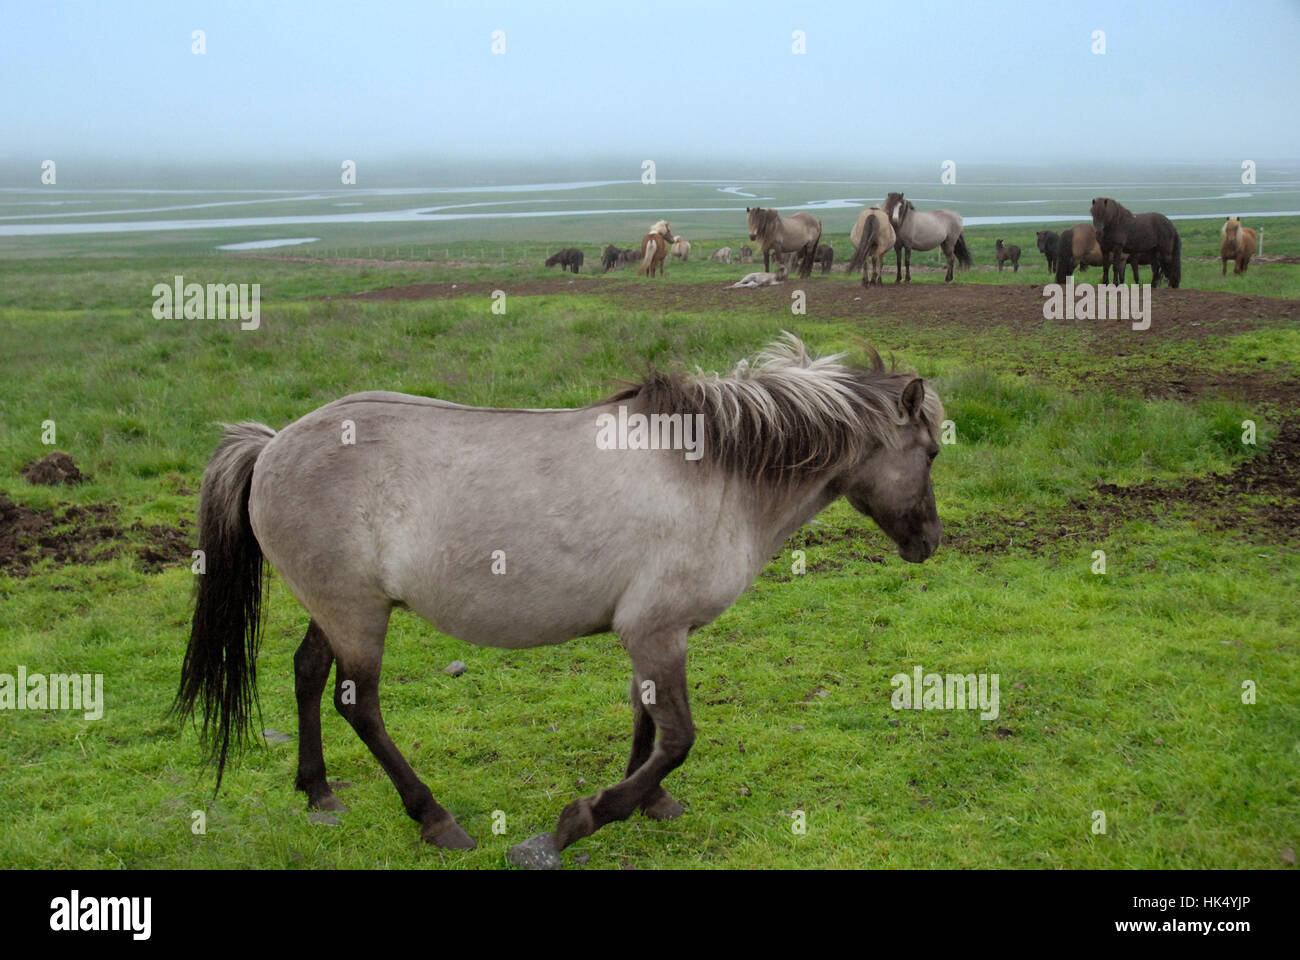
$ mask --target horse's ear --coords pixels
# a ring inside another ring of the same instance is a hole
[[[922,412],[925,396],[924,381],[918,378],[909,382],[902,391],[899,403],[900,411],[912,421],[919,420]]]

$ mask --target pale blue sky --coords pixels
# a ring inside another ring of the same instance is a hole
[[[282,165],[302,158],[538,160],[786,157],[849,164],[958,161],[1037,162],[1073,156],[1082,162],[1300,157],[1300,3],[1295,0],[1059,3],[889,2],[739,4],[621,0],[584,4],[303,3],[259,2],[6,3],[0,35],[0,161],[8,165],[38,157],[108,157],[142,163],[249,161]],[[207,54],[191,54],[191,30],[206,30]],[[506,55],[491,54],[491,31],[506,31]],[[1091,54],[1092,30],[1106,31],[1106,55]],[[805,30],[807,54],[791,54],[791,33]]]

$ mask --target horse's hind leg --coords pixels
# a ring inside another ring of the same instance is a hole
[[[686,675],[686,630],[682,628],[625,636],[624,641],[633,661],[635,684],[644,708],[658,733],[658,739],[646,758],[620,783],[571,802],[561,814],[556,830],[556,844],[561,849],[612,821],[625,819],[640,805],[652,816],[673,816],[680,810],[666,792],[659,794],[662,779],[684,761],[694,741],[695,732],[689,708]],[[629,769],[637,758],[637,749],[645,750],[649,737],[643,724],[634,729],[633,755],[629,762]]]
[[[404,807],[409,816],[421,824],[421,834],[425,841],[450,849],[472,849],[477,845],[457,823],[453,816],[435,801],[428,787],[419,779],[387,733],[380,708],[379,687],[383,647],[389,611],[385,608],[381,619],[367,624],[354,634],[358,644],[348,647],[332,644],[337,660],[335,695],[335,706],[380,763],[399,793]]]
[[[307,793],[309,809],[340,811],[344,809],[327,783],[321,733],[321,699],[334,658],[325,635],[314,619],[309,625],[305,636],[294,657],[295,673],[295,691],[298,709],[298,729],[299,761],[295,788]]]

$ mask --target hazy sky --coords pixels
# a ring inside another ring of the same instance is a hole
[[[793,158],[869,164],[909,161],[1176,160],[1300,157],[1300,4],[1297,0],[989,3],[928,0],[715,4],[664,0],[502,4],[259,2],[6,3],[0,22],[0,161],[7,166],[47,158],[109,157],[142,163],[250,161],[283,165],[309,156],[371,164],[406,158],[468,158],[472,160],[627,158],[634,177],[643,158]],[[191,53],[194,29],[206,30],[206,54]],[[1091,53],[1093,30],[1105,30],[1105,55]],[[493,30],[505,31],[506,54],[491,53]],[[806,54],[792,54],[793,31],[806,35]]]

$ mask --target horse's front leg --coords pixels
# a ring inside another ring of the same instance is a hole
[[[686,678],[686,628],[654,631],[623,637],[634,666],[634,696],[650,722],[637,715],[627,775],[620,783],[571,802],[562,812],[555,833],[559,850],[613,821],[626,819],[639,805],[650,816],[662,819],[678,815],[682,808],[661,788],[662,779],[685,760],[694,741],[695,732],[690,712]],[[657,728],[658,740],[651,746],[650,741]]]
[[[895,282],[898,283],[902,281],[903,269],[903,248],[901,244],[896,244],[895,248],[896,260],[896,278]]]

